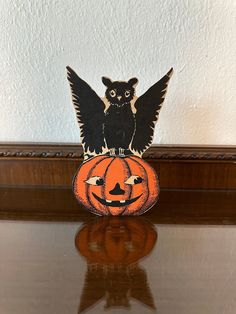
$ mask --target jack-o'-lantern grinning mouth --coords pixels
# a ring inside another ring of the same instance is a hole
[[[126,206],[131,204],[140,198],[142,194],[134,198],[127,200],[119,200],[121,201],[117,200],[112,201],[110,200],[106,200],[101,198],[94,193],[92,193],[95,198],[102,204],[108,206],[115,207],[119,207]]]

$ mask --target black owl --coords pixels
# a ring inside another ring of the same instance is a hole
[[[104,84],[107,88],[105,95],[107,100],[110,105],[105,112],[104,127],[104,135],[106,142],[107,147],[113,155],[118,151],[119,155],[123,155],[131,152],[129,150],[129,146],[132,140],[134,134],[135,126],[135,117],[131,107],[131,102],[135,96],[135,91],[134,87],[137,83],[139,81],[135,78],[130,79],[128,82],[121,82],[117,81],[113,82],[108,78],[103,77],[102,80]]]
[[[118,154],[121,156],[129,154],[133,154],[141,156],[151,144],[154,132],[155,123],[157,122],[159,114],[173,69],[172,69],[160,80],[150,88],[141,96],[137,98],[135,95],[135,87],[138,82],[138,78],[131,78],[128,82],[118,81],[112,81],[108,78],[102,76],[102,81],[107,88],[105,94],[105,98],[100,98],[90,86],[83,80],[69,67],[67,69],[68,79],[70,83],[72,94],[72,98],[81,131],[82,143],[85,156],[92,156],[109,152],[112,156]]]

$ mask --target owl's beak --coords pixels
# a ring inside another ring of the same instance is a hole
[[[119,100],[123,97],[121,96],[117,96],[118,100],[121,101]]]

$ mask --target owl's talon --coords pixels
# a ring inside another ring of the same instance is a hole
[[[116,150],[117,149],[113,148],[109,150],[110,154],[110,156],[114,156],[112,157],[116,156]]]
[[[119,156],[121,157],[125,157],[125,153],[124,155],[125,149],[121,148],[119,148]]]

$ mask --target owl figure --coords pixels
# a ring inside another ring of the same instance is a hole
[[[112,82],[109,78],[103,77],[102,81],[107,88],[105,95],[106,98],[105,101],[108,101],[109,107],[105,112],[104,127],[104,135],[106,142],[107,147],[109,150],[111,155],[116,155],[117,152],[121,156],[130,153],[129,146],[132,140],[134,134],[135,126],[135,116],[132,110],[131,104],[135,97],[135,90],[134,88],[138,81],[136,78],[132,78],[127,82],[122,82],[118,81]]]
[[[165,96],[168,84],[173,71],[172,67],[164,77],[151,87],[140,97],[136,97],[135,92],[135,88],[138,82],[138,78],[132,78],[127,81],[113,81],[106,77],[102,77],[102,83],[106,86],[105,97],[100,98],[92,88],[83,80],[69,67],[67,67],[67,72],[72,94],[72,98],[81,132],[81,136],[85,159],[103,154],[108,154],[112,156],[126,156],[131,154],[140,157],[148,148],[151,145],[154,133],[154,128],[158,118]]]

